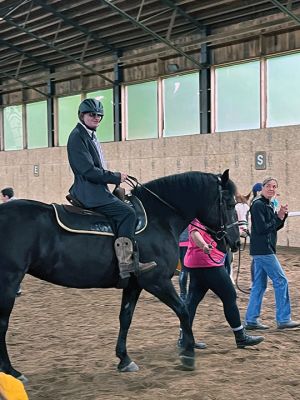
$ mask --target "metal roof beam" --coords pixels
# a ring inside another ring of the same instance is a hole
[[[45,4],[45,1],[35,0],[32,1],[44,9],[50,12],[62,20],[67,24],[72,26],[78,30],[82,32],[87,36],[89,36],[94,40],[101,43],[102,45],[113,52],[116,52],[117,50],[114,46],[109,44],[106,40],[99,38],[99,36],[98,35],[91,32],[77,23],[73,20],[67,17],[60,12],[58,11],[54,8],[47,4]]]
[[[0,73],[6,77],[10,79],[12,79],[20,83],[24,86],[37,92],[41,94],[46,97],[49,95],[43,92],[31,85],[26,81],[22,79],[16,77],[3,71],[0,72]],[[0,87],[0,92],[1,90],[1,85]]]
[[[200,23],[194,18],[192,17],[188,14],[181,8],[174,3],[173,1],[169,0],[160,0],[162,3],[166,5],[170,8],[174,10],[176,10],[177,13],[190,22],[197,28],[202,32],[205,27],[205,25]]]
[[[50,68],[50,66],[46,63],[42,62],[37,58],[22,50],[18,47],[0,38],[0,44],[2,44],[14,50],[20,54],[24,55],[27,58],[31,60],[37,64],[45,68]]]
[[[113,84],[113,81],[104,75],[90,67],[90,66],[73,57],[69,55],[65,52],[61,50],[56,46],[53,45],[45,40],[34,34],[29,30],[23,27],[22,27],[13,21],[10,17],[6,16],[2,18],[4,18],[6,22],[13,26],[29,35],[45,45],[46,46],[52,49],[61,54],[68,59],[74,63],[81,65],[82,67],[91,72],[95,75],[98,75],[104,79],[112,84]]]
[[[270,0],[272,3],[284,13],[294,20],[299,24],[300,24],[300,18],[296,15],[288,8],[283,5],[277,0]]]
[[[178,53],[189,60],[200,68],[202,67],[201,63],[186,53],[177,46],[173,44],[173,43],[159,35],[146,26],[135,19],[125,12],[120,9],[116,5],[112,4],[110,0],[99,0],[102,2],[122,16],[122,17],[131,21],[132,23],[151,35],[153,37],[159,41],[165,44],[169,47],[173,49]]]

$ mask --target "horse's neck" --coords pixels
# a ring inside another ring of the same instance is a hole
[[[177,232],[181,233],[195,217],[198,209],[203,207],[203,212],[208,211],[211,202],[210,193],[206,185],[204,185],[203,181],[191,182],[191,179],[187,180],[182,175],[175,180],[171,178],[158,183],[154,181],[144,185],[148,189],[142,188],[135,189],[133,192],[142,202],[149,218],[155,218],[162,222],[162,224],[168,225]],[[151,194],[152,191],[155,195]]]

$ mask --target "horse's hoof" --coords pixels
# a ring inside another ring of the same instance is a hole
[[[18,381],[19,379],[23,384],[27,384],[29,381],[27,377],[26,379],[26,376],[22,374],[22,376],[21,374],[18,378],[17,376]]]
[[[137,364],[135,362],[131,361],[128,365],[124,367],[119,369],[120,372],[135,372],[139,370],[139,368]]]
[[[183,369],[186,370],[191,371],[195,370],[195,358],[193,357],[182,355],[181,354],[180,358],[182,365]]]

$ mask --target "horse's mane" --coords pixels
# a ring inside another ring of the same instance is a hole
[[[181,185],[187,186],[194,185],[197,183],[201,185],[206,184],[208,185],[217,179],[215,178],[222,175],[204,172],[196,171],[190,171],[188,172],[180,173],[158,178],[150,181],[144,184],[147,188],[154,191],[156,188],[159,192],[170,185],[173,186]],[[236,186],[230,179],[228,182],[227,189],[232,193],[236,193]],[[136,187],[132,192],[136,195],[141,193],[141,187]]]

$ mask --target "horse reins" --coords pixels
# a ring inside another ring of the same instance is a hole
[[[245,249],[248,235],[249,237],[250,235],[248,228],[245,232],[248,234],[244,237],[244,243],[242,248],[240,245],[238,255],[238,261],[237,272],[235,282],[237,289],[243,293],[248,294],[250,293],[250,290],[245,290],[240,287],[238,282],[241,268],[241,254]],[[241,220],[240,222],[239,220],[239,225],[248,225],[248,221]]]
[[[229,229],[238,223],[237,221],[233,223],[228,225],[224,225],[224,221],[222,209],[223,203],[222,190],[220,182],[222,180],[218,177],[219,200],[220,218],[221,219],[220,224],[220,230],[216,232],[210,228],[204,225],[203,224],[204,228],[199,227],[191,222],[190,224],[198,229],[209,232],[218,241],[224,240],[227,234],[226,229]],[[176,208],[163,199],[143,184],[138,181],[135,177],[128,175],[126,179],[126,183],[133,188],[139,186],[146,190],[153,196],[173,211],[183,219],[185,219],[184,215]],[[209,253],[208,255],[214,263],[220,263],[215,261],[211,257]]]

